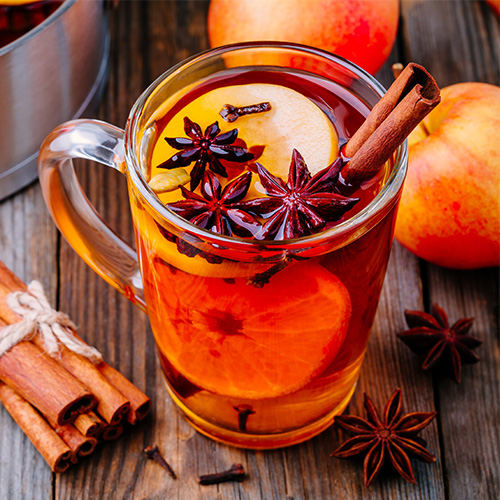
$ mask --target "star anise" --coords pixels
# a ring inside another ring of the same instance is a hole
[[[451,377],[459,384],[461,379],[461,365],[477,363],[480,358],[472,351],[483,343],[479,340],[467,334],[473,323],[473,318],[464,318],[457,321],[450,327],[446,312],[436,304],[433,304],[430,315],[424,312],[405,310],[405,317],[410,330],[396,334],[414,352],[418,354],[426,354],[422,364],[424,370],[439,366],[451,369]]]
[[[170,169],[189,166],[193,161],[195,164],[190,174],[191,178],[190,186],[192,191],[198,186],[208,163],[211,170],[223,177],[228,177],[227,172],[220,159],[233,162],[243,163],[253,159],[254,155],[245,148],[233,145],[238,135],[238,129],[234,129],[222,134],[217,121],[207,127],[204,134],[198,124],[185,117],[184,122],[184,131],[188,137],[174,138],[166,137],[165,139],[170,146],[180,151],[157,167]]]
[[[427,463],[435,462],[436,458],[425,447],[425,440],[415,436],[430,423],[437,413],[433,412],[414,412],[401,416],[401,391],[398,387],[385,406],[382,420],[368,395],[364,394],[364,405],[367,416],[366,420],[354,415],[339,416],[335,417],[335,423],[345,431],[353,435],[331,455],[339,458],[349,458],[359,455],[366,454],[364,461],[364,482],[367,487],[373,482],[385,463],[390,463],[399,474],[407,481],[415,484],[416,482],[409,456],[413,456]]]
[[[220,182],[212,172],[207,170],[204,174],[201,185],[201,196],[182,187],[181,190],[185,200],[167,204],[167,207],[182,217],[194,224],[211,231],[230,236],[234,235],[242,237],[254,236],[261,228],[261,223],[250,214],[236,207],[237,203],[244,198],[248,191],[252,176],[252,172],[247,172],[230,182],[222,189]]]
[[[304,159],[298,151],[294,149],[289,172],[287,184],[280,178],[273,175],[265,168],[257,162],[258,175],[268,197],[255,199],[242,202],[239,206],[266,219],[258,239],[274,239],[279,240],[296,238],[316,233],[324,228],[327,222],[338,220],[360,200],[356,198],[349,198],[333,192],[343,161],[339,158],[326,168],[318,172],[312,178]]]

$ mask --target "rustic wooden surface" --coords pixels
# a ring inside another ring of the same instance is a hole
[[[194,432],[178,414],[165,392],[146,317],[96,276],[83,263],[58,234],[44,206],[37,183],[0,204],[0,258],[25,280],[37,278],[43,282],[52,302],[82,326],[82,335],[102,351],[106,359],[153,397],[153,414],[133,431],[115,443],[102,446],[96,453],[65,474],[54,475],[4,409],[0,408],[0,499],[179,499],[302,500],[337,499],[496,499],[500,493],[500,360],[498,324],[499,284],[497,269],[463,272],[444,270],[421,261],[395,243],[376,320],[358,388],[347,411],[362,414],[362,394],[366,390],[380,406],[398,386],[404,389],[404,405],[407,410],[439,411],[438,420],[422,433],[438,460],[433,466],[414,462],[418,485],[407,484],[394,474],[383,477],[367,491],[362,484],[362,469],[357,462],[332,459],[328,454],[339,445],[341,433],[332,427],[309,442],[287,449],[268,452],[243,451],[217,444]],[[207,5],[205,1],[167,1],[133,2],[122,0],[110,20],[112,39],[110,79],[97,117],[123,127],[128,111],[142,90],[167,68],[186,57],[208,47],[205,24]],[[390,62],[418,61],[432,72],[441,86],[471,80],[500,84],[500,28],[498,19],[485,3],[473,0],[402,0],[399,37],[390,59],[378,76],[386,86],[391,82]],[[436,301],[448,311],[451,320],[466,316],[475,316],[474,334],[485,342],[479,350],[480,364],[465,368],[461,386],[420,371],[418,361],[393,334],[405,328],[403,308],[427,309]],[[124,177],[99,165],[95,168],[78,167],[78,174],[90,198],[112,227],[131,242],[132,234]],[[205,487],[197,486],[198,474],[225,469],[234,462],[243,462],[249,476],[244,483]],[[180,477],[175,482],[156,465],[143,457],[142,448],[156,442]]]

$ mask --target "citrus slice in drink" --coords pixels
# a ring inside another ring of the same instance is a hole
[[[264,83],[253,83],[245,85],[232,85],[211,90],[195,99],[183,107],[167,124],[153,150],[151,161],[154,175],[165,170],[153,168],[174,155],[178,151],[166,144],[165,137],[185,137],[184,126],[184,116],[200,125],[202,131],[213,122],[218,121],[222,133],[238,128],[238,139],[245,142],[247,149],[258,148],[263,152],[256,160],[262,164],[273,174],[287,179],[293,149],[297,149],[302,155],[312,174],[328,166],[338,155],[338,137],[331,121],[318,105],[305,96],[288,87]],[[219,114],[225,104],[241,107],[262,103],[268,101],[271,105],[270,111],[242,116],[232,123],[225,122]],[[179,190],[171,193],[160,194],[160,199],[166,203],[181,198]],[[258,178],[255,176],[256,185],[250,189],[249,197],[261,196],[264,191],[257,182]]]
[[[155,336],[160,350],[183,376],[197,386],[221,395],[251,399],[269,398],[292,393],[308,383],[331,363],[338,353],[347,333],[351,312],[351,300],[346,288],[338,278],[320,265],[305,261],[292,264],[274,275],[262,289],[247,285],[244,278],[227,281],[217,278],[194,276],[158,262],[153,263],[157,283],[162,287],[162,303],[157,306],[167,313],[162,325],[153,325],[154,330],[163,330]]]

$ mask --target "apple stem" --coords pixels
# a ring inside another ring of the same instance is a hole
[[[403,64],[399,62],[392,64],[392,70],[394,78],[395,79],[397,79],[400,75],[402,72],[404,68]]]

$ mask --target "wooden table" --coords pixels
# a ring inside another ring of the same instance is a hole
[[[0,407],[0,499],[211,499],[316,500],[327,499],[496,499],[500,493],[500,356],[498,330],[498,273],[496,269],[461,272],[439,268],[421,261],[395,243],[359,386],[347,412],[362,415],[362,392],[370,392],[376,404],[382,405],[397,386],[403,388],[405,410],[438,411],[437,420],[422,433],[438,462],[432,466],[413,461],[418,485],[408,484],[394,474],[378,479],[368,491],[363,486],[361,465],[354,461],[341,461],[328,456],[344,437],[334,426],[310,441],[287,449],[265,452],[237,450],[214,442],[196,433],[180,416],[166,393],[146,316],[91,272],[59,235],[44,206],[39,186],[35,184],[0,204],[0,258],[26,281],[38,277],[47,289],[51,302],[74,318],[86,340],[97,346],[108,360],[154,399],[152,416],[117,442],[100,447],[95,454],[64,474],[54,475],[4,409]],[[206,1],[131,2],[123,0],[111,15],[112,48],[109,83],[97,117],[123,127],[131,105],[150,82],[175,63],[208,47],[206,28]],[[402,0],[399,35],[389,61],[377,77],[387,86],[391,81],[390,63],[415,61],[427,66],[441,86],[469,80],[499,84],[500,38],[499,20],[487,4],[477,1]],[[462,384],[438,379],[419,369],[419,361],[394,335],[405,328],[403,309],[428,309],[434,301],[443,306],[452,318],[475,316],[474,334],[485,342],[478,350],[482,362],[472,367],[464,367]],[[133,238],[124,177],[101,166],[91,170],[77,169],[84,188],[106,220],[129,241]],[[244,483],[205,487],[197,485],[198,475],[230,466],[234,462],[242,462],[249,474]],[[156,442],[179,475],[178,481],[171,480],[157,464],[144,458],[142,448]]]

